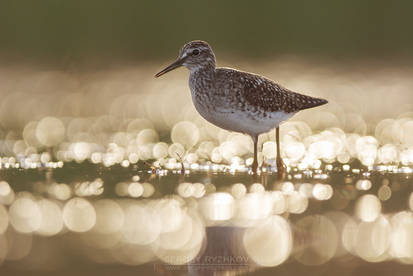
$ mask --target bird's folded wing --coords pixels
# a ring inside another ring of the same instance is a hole
[[[323,99],[307,96],[287,89],[278,84],[273,81],[261,76],[228,68],[222,68],[218,73],[220,78],[224,78],[228,81],[232,82],[232,88],[239,100],[248,107],[256,109],[255,108],[268,112],[272,112],[283,111],[287,113],[294,113],[304,109],[310,108],[325,104],[328,102]]]

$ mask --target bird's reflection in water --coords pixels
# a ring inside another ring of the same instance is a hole
[[[268,176],[267,184],[251,183],[251,176],[244,174],[227,175],[225,179],[220,175],[208,174],[187,175],[185,182],[179,182],[179,175],[169,174],[145,179],[144,174],[114,183],[100,178],[71,183],[41,182],[32,183],[29,190],[20,189],[15,191],[7,181],[0,182],[0,261],[6,263],[12,261],[34,263],[33,269],[44,265],[37,254],[45,254],[61,268],[70,263],[64,254],[76,254],[93,263],[139,265],[153,263],[160,269],[170,269],[174,266],[200,274],[210,271],[230,271],[237,273],[253,271],[261,267],[272,267],[281,266],[292,261],[307,266],[321,266],[333,260],[345,260],[356,266],[360,259],[373,263],[394,260],[407,264],[413,263],[413,223],[411,183],[411,173],[390,174],[372,170],[368,179],[365,170],[356,175],[346,168],[340,172],[332,167],[322,172],[313,173],[311,178],[278,182],[274,176]],[[40,238],[44,244],[63,244],[71,250],[53,254],[47,249],[35,245]],[[326,180],[316,176],[324,173],[329,176]],[[346,177],[336,175],[345,172]]]

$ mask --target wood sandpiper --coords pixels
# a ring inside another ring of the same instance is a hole
[[[254,159],[252,165],[252,171],[256,176],[258,167],[257,153],[258,135],[274,128],[276,129],[276,135],[277,155],[276,160],[278,175],[283,175],[285,171],[280,154],[279,129],[280,123],[288,119],[299,111],[326,104],[328,100],[303,95],[287,89],[269,79],[262,76],[229,68],[222,68],[216,67],[216,61],[214,53],[208,43],[197,40],[185,44],[181,49],[177,60],[154,76],[158,77],[180,66],[186,66],[190,70],[189,82],[192,98],[195,107],[202,117],[213,124],[224,129],[247,134],[252,137],[254,144]]]

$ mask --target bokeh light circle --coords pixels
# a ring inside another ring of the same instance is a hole
[[[95,209],[91,203],[87,200],[83,198],[76,197],[69,200],[65,205],[63,209],[63,220],[67,228],[74,232],[85,232],[91,229],[95,225],[96,221],[96,213]]]

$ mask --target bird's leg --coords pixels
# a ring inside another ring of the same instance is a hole
[[[276,130],[276,141],[277,151],[276,162],[278,175],[278,179],[280,179],[280,180],[285,178],[286,170],[286,168],[282,160],[281,155],[280,146],[279,127],[277,127]]]
[[[253,136],[252,139],[253,137],[254,147],[254,159],[252,165],[252,171],[254,175],[257,175],[258,163],[257,155],[258,141],[258,136]]]

